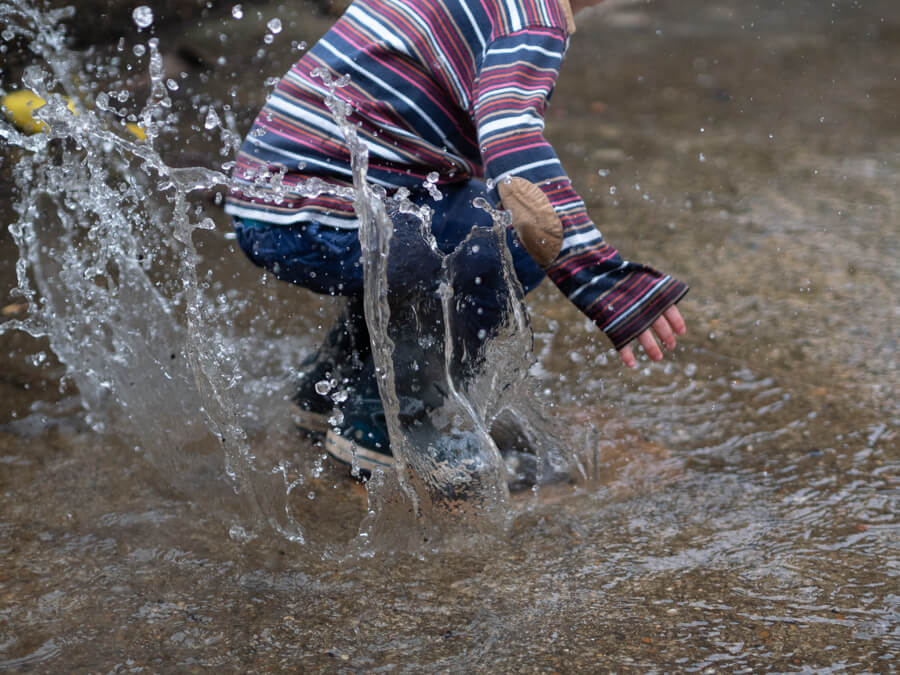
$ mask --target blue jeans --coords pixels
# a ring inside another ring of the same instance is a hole
[[[362,296],[363,280],[360,243],[357,230],[336,228],[313,222],[294,225],[274,225],[252,220],[235,218],[235,227],[238,243],[252,262],[272,272],[276,278],[296,284],[318,293],[333,295]],[[492,227],[491,217],[487,212],[472,205],[472,200],[478,197],[488,198],[484,182],[473,179],[457,186],[442,187],[443,200],[433,202],[425,191],[413,196],[413,201],[419,205],[427,203],[434,211],[431,228],[442,254],[450,254],[466,237],[474,227]],[[507,231],[507,245],[511,253],[516,274],[525,293],[531,292],[543,279],[545,274],[523,248],[514,231]],[[405,267],[405,276],[396,278],[398,285],[414,285],[421,282],[423,274],[412,264]],[[481,250],[479,268],[499,266],[499,250]],[[395,230],[395,237],[402,240],[407,233]]]

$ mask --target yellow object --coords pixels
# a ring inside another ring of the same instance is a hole
[[[35,119],[32,113],[46,104],[45,100],[30,90],[23,90],[10,93],[0,99],[0,104],[9,120],[25,133],[32,134],[46,130],[47,126],[44,122]],[[77,115],[77,111],[71,99],[66,98],[68,110]]]
[[[0,98],[0,105],[9,120],[22,131],[29,134],[45,131],[47,127],[45,123],[32,117],[34,112],[46,104],[46,100],[29,90],[21,90],[9,94]],[[124,127],[139,141],[146,141],[146,133],[138,124],[128,123]],[[67,107],[74,115],[78,114],[73,101],[67,97],[63,97],[67,102]]]
[[[125,127],[137,140],[142,141],[146,141],[146,134],[142,127],[136,124],[132,123],[127,123]]]

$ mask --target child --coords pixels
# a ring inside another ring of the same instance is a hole
[[[352,105],[351,121],[369,150],[368,180],[391,192],[406,187],[413,202],[433,208],[432,232],[442,253],[451,253],[476,226],[491,227],[491,215],[472,204],[478,196],[511,212],[514,223],[506,238],[516,275],[526,294],[546,276],[609,337],[627,367],[636,364],[630,343],[636,339],[653,361],[663,358],[657,339],[669,350],[686,327],[675,305],[688,290],[683,283],[642,264],[625,261],[601,236],[543,134],[543,115],[575,25],[570,0],[355,0],[328,33],[285,75],[258,116],[238,156],[226,211],[234,217],[238,241],[251,260],[280,278],[318,292],[348,296],[348,306],[318,354],[307,363],[297,400],[308,413],[328,413],[332,403],[314,392],[314,385],[328,376],[351,383],[354,393],[345,406],[341,434],[329,432],[325,448],[343,462],[357,461],[364,470],[392,463],[362,308],[363,285],[357,219],[351,202],[329,195],[302,197],[299,186],[312,176],[342,187],[352,183],[349,151],[324,102],[329,90],[318,74],[324,69],[334,80],[348,74],[351,80],[336,95]],[[416,329],[395,331],[401,417],[414,426],[441,405],[440,360],[429,345],[444,338],[436,283],[440,258],[425,245],[408,215],[395,217],[388,271],[391,317]],[[462,380],[480,358],[479,346],[500,322],[508,288],[502,277],[499,244],[485,236],[466,244],[464,260],[454,270],[453,366]],[[599,0],[572,0],[576,11]],[[438,201],[431,196],[435,182],[443,197]],[[265,178],[283,173],[274,185]]]

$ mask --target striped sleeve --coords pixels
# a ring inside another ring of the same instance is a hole
[[[475,86],[473,109],[486,177],[496,182],[512,176],[520,177],[538,185],[548,198],[563,224],[563,244],[558,258],[546,268],[547,274],[562,292],[609,337],[615,347],[619,350],[645,330],[669,307],[680,300],[688,290],[685,284],[648,266],[623,260],[616,249],[605,242],[589,217],[584,203],[574,189],[551,145],[544,138],[544,113],[548,99],[557,79],[566,45],[566,33],[551,26],[524,29],[497,39],[487,47]]]

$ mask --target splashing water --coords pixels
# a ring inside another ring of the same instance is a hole
[[[201,260],[194,242],[195,232],[216,226],[193,196],[229,185],[226,173],[203,167],[175,168],[164,162],[158,143],[176,124],[157,39],[147,41],[150,94],[140,111],[117,110],[110,102],[130,100],[113,91],[92,95],[77,55],[66,50],[58,13],[42,14],[26,3],[0,3],[0,18],[29,40],[41,64],[27,67],[21,83],[48,102],[34,114],[49,128],[31,137],[0,121],[0,136],[16,162],[17,220],[9,228],[19,249],[16,291],[29,306],[29,316],[0,325],[0,333],[16,330],[47,339],[78,390],[89,423],[96,432],[113,432],[134,439],[134,447],[176,487],[192,494],[202,477],[226,473],[228,488],[212,500],[220,506],[236,495],[250,510],[249,523],[235,520],[231,536],[245,539],[265,524],[294,542],[306,540],[290,496],[306,480],[302,466],[285,457],[264,460],[255,453],[248,435],[249,410],[261,415],[240,386],[245,378],[238,335],[228,317],[240,300],[214,297],[216,289],[199,271]],[[366,293],[365,305],[397,471],[375,477],[368,487],[370,507],[360,532],[363,544],[381,538],[390,545],[424,537],[433,540],[446,525],[446,504],[433,497],[461,476],[426,452],[443,443],[461,466],[480,466],[473,494],[476,515],[459,523],[493,532],[505,526],[509,513],[504,464],[489,430],[500,413],[517,421],[542,462],[555,453],[559,431],[540,427],[526,374],[532,362],[531,336],[504,236],[508,214],[493,211],[494,229],[478,229],[450,255],[441,254],[430,231],[430,210],[414,206],[403,191],[391,198],[366,182],[367,151],[347,119],[349,110],[336,93],[347,82],[319,74],[331,92],[328,102],[353,156],[353,188],[336,188],[314,179],[297,189],[308,196],[328,191],[353,201],[360,220]],[[401,422],[396,383],[397,335],[410,329],[390,314],[387,266],[391,253],[392,219],[399,213],[411,217],[424,245],[440,263],[439,297],[445,331],[442,380],[449,395],[441,413],[444,425],[422,436]],[[511,289],[498,333],[485,339],[482,365],[465,383],[454,374],[452,336],[458,322],[452,292],[454,273],[470,249],[490,240],[503,251],[502,280]],[[207,131],[220,130],[223,152],[233,153],[240,138],[209,104],[203,125]],[[123,132],[125,122],[138,123],[147,139],[140,143]],[[256,177],[259,185],[281,186],[282,172]],[[143,29],[152,24],[152,14],[136,8],[133,20]],[[403,517],[409,501],[421,530],[411,530]],[[428,192],[439,192],[432,180]]]
[[[215,227],[210,218],[191,209],[190,194],[228,184],[224,173],[200,167],[176,168],[166,165],[154,144],[171,123],[170,100],[163,79],[162,59],[155,40],[149,41],[150,96],[136,116],[147,136],[144,144],[129,139],[93,109],[76,80],[87,81],[75,55],[65,50],[56,15],[42,15],[28,5],[1,5],[0,18],[16,25],[46,66],[28,66],[22,84],[48,102],[34,114],[49,126],[45,133],[25,137],[9,124],[0,125],[0,136],[16,155],[17,221],[9,228],[20,251],[16,290],[29,305],[29,318],[4,324],[0,331],[18,330],[47,338],[80,393],[88,420],[97,432],[113,431],[134,438],[135,447],[179,488],[190,491],[199,472],[217,474],[223,465],[233,491],[243,495],[256,523],[267,522],[290,540],[303,540],[300,527],[288,514],[279,520],[268,473],[258,468],[238,416],[233,390],[240,377],[234,353],[217,332],[214,305],[198,275],[198,256],[192,233]],[[221,456],[202,448],[211,433],[221,446]],[[78,103],[73,115],[57,90]]]

